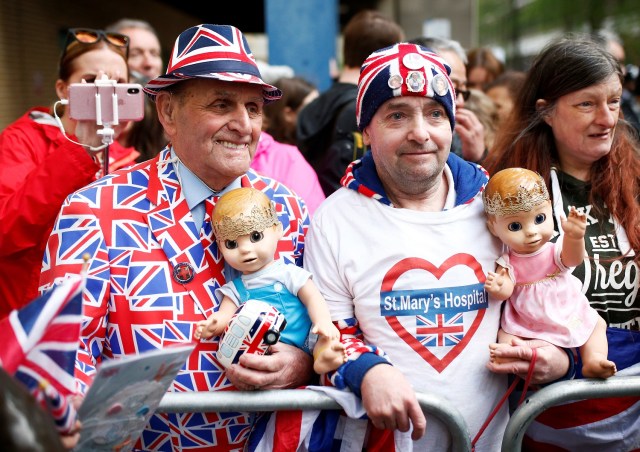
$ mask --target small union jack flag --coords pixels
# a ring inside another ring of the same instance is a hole
[[[425,316],[416,316],[416,337],[425,347],[432,346],[453,346],[460,342],[464,336],[463,313],[457,313],[447,319],[447,314],[437,314],[432,318]]]
[[[75,411],[69,399],[76,389],[74,374],[75,357],[79,345],[80,329],[82,318],[82,292],[84,285],[84,278],[73,275],[21,309],[12,311],[9,316],[0,321],[0,343],[4,344],[0,351],[0,362],[5,370],[25,385],[31,393],[53,417],[58,429],[63,432],[69,431],[75,422]]]
[[[257,84],[263,86],[263,94],[265,102],[269,102],[279,99],[282,94],[279,89],[263,81],[254,57],[245,38],[240,30],[233,26],[223,25],[202,24],[188,29],[179,35],[174,45],[168,65],[166,74],[150,81],[143,90],[153,99],[159,91],[168,87],[182,80],[194,78],[210,78],[225,81]]]

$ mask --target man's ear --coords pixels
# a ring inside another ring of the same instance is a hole
[[[158,118],[168,136],[171,137],[175,134],[175,117],[176,101],[171,93],[167,91],[160,91],[156,96],[156,109],[158,114]]]
[[[545,109],[548,105],[548,101],[547,101],[543,99],[536,100],[535,108],[536,106],[536,111],[539,112]],[[549,115],[544,113],[543,112],[542,117],[545,122],[546,123],[551,126],[550,121]]]
[[[371,143],[368,131],[369,127],[367,126],[362,132],[363,144],[364,142],[365,148],[369,146]]]

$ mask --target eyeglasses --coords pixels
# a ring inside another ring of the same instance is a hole
[[[73,28],[68,30],[66,42],[64,47],[66,51],[73,42],[78,42],[82,44],[93,44],[103,39],[108,43],[116,47],[124,49],[126,58],[128,57],[129,37],[123,34],[110,32],[106,32],[102,30],[83,28]]]
[[[470,90],[455,89],[455,93],[456,97],[456,99],[458,95],[462,95],[463,100],[466,101],[470,98],[471,93]]]

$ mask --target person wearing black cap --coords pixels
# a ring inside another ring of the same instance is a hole
[[[80,272],[83,254],[89,254],[88,283],[84,293],[84,323],[76,365],[76,379],[83,394],[91,383],[98,363],[147,350],[163,349],[177,342],[191,342],[198,321],[204,320],[219,307],[214,291],[236,276],[220,254],[210,225],[217,197],[237,187],[253,187],[265,193],[273,201],[284,232],[275,253],[287,263],[300,265],[309,218],[305,203],[282,184],[248,169],[261,133],[263,105],[281,98],[280,90],[264,82],[242,31],[232,26],[204,24],[187,29],[179,35],[171,53],[166,73],[148,82],[144,90],[156,104],[158,116],[171,142],[155,158],[121,171],[117,171],[71,195],[63,207],[49,239],[41,279],[41,290],[52,285],[59,277]],[[279,343],[272,346],[270,356],[243,355],[238,363],[225,370],[215,359],[219,337],[199,342],[170,391],[254,390],[260,388],[296,387],[307,382],[312,372],[312,356],[295,347]],[[251,425],[249,413],[155,413],[134,447],[140,450],[242,450]]]

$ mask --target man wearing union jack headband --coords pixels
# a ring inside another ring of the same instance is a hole
[[[218,196],[238,187],[252,187],[263,192],[272,200],[283,231],[275,257],[300,267],[309,217],[305,203],[288,188],[249,169],[261,133],[263,105],[281,98],[280,90],[264,82],[243,33],[233,26],[204,24],[187,29],[179,35],[171,53],[166,73],[148,82],[143,90],[156,104],[159,119],[171,143],[153,159],[113,173],[67,197],[48,242],[41,275],[41,289],[51,286],[56,280],[81,271],[83,253],[90,255],[86,289],[83,294],[84,320],[75,371],[79,392],[84,393],[93,380],[99,362],[192,341],[197,324],[219,308],[216,290],[236,276],[223,259],[212,231],[211,218]],[[305,383],[311,375],[312,357],[294,346],[279,343],[272,346],[270,356],[243,355],[239,364],[225,369],[215,358],[219,337],[199,342],[171,387],[172,392],[295,387]],[[242,450],[250,429],[249,413],[155,413],[134,447],[138,450]]]
[[[532,363],[535,383],[561,378],[570,369],[568,353],[547,343],[522,343],[504,350],[503,358],[512,359],[508,369],[489,364],[489,345],[496,341],[500,315],[500,300],[489,300],[483,288],[485,275],[502,249],[486,228],[481,195],[488,178],[481,166],[463,160],[450,152],[456,117],[455,89],[449,76],[450,68],[442,58],[420,45],[401,43],[372,53],[361,68],[356,109],[358,126],[370,151],[349,166],[342,180],[342,187],[322,204],[314,215],[306,242],[305,267],[311,272],[330,309],[333,320],[341,330],[349,361],[325,377],[326,382],[359,394],[370,420],[368,441],[380,450],[451,450],[451,439],[443,425],[435,417],[427,424],[413,392],[437,392],[459,410],[468,425],[476,451],[498,451],[508,416],[506,406],[502,406],[485,429],[483,424],[507,389],[506,374],[511,371],[524,376]],[[531,359],[536,346],[537,360]]]

